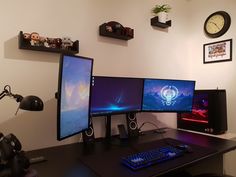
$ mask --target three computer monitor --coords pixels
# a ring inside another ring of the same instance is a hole
[[[92,71],[93,61],[91,58],[89,58],[78,56],[62,54],[60,59],[59,70],[58,90],[57,97],[58,101],[57,108],[57,139],[60,140],[76,134],[81,132],[89,128],[90,108],[90,91]]]
[[[179,80],[157,79],[118,77],[96,76],[92,76],[93,59],[85,57],[65,54],[62,54],[60,60],[59,71],[58,90],[57,97],[58,101],[57,108],[57,139],[61,140],[86,130],[89,128],[91,116],[105,116],[109,115],[142,112],[191,112],[192,108],[195,81]]]

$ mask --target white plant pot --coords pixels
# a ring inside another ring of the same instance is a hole
[[[166,23],[167,20],[168,22],[168,13],[164,12],[159,12],[158,15],[158,21],[162,23]]]

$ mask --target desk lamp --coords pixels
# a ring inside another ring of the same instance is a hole
[[[16,94],[13,94],[11,91],[11,87],[9,85],[5,85],[3,90],[1,94],[0,92],[0,101],[3,97],[8,96],[13,98],[17,101],[15,102],[20,102],[19,106],[16,113],[17,115],[18,110],[21,109],[31,111],[42,111],[43,109],[43,102],[39,97],[35,96],[28,96],[24,97],[20,95]]]
[[[21,150],[21,144],[19,140],[17,139],[15,135],[11,134],[4,136],[0,131],[0,177],[21,177],[25,176],[30,165],[31,161],[25,156],[24,151]],[[19,106],[16,113],[17,115],[18,110],[21,109],[31,111],[42,111],[44,106],[42,101],[39,97],[35,96],[28,96],[24,97],[20,95],[11,93],[11,88],[9,85],[5,85],[3,90],[0,94],[0,101],[3,97],[8,96],[13,98],[17,101],[15,102],[20,102]]]

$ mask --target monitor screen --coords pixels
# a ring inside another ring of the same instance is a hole
[[[194,96],[195,81],[178,80],[156,79],[144,79],[143,101],[142,106],[142,111],[157,112],[192,112],[193,94]]]
[[[143,79],[135,78],[116,77],[112,77],[94,76],[92,80],[91,106],[91,115],[94,116],[98,116],[115,114],[119,114],[131,112],[139,112],[141,109],[142,103]]]
[[[209,115],[208,110],[209,112],[209,96],[207,92],[195,92],[193,100],[193,104],[192,113],[182,113],[178,116],[182,121],[193,122],[199,123],[202,124],[208,124],[209,120],[208,115]]]
[[[58,95],[57,113],[57,124],[58,122],[57,131],[57,139],[60,140],[76,134],[88,129],[89,125],[90,110],[90,90],[92,71],[93,61],[92,59],[79,56],[68,55],[62,54],[61,57],[59,69]]]

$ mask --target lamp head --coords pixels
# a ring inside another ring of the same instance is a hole
[[[21,101],[20,102],[19,108],[24,110],[33,111],[42,111],[44,106],[43,102],[39,97],[35,96],[31,96],[33,95],[29,96],[23,97]]]
[[[21,109],[31,111],[42,111],[44,106],[43,102],[39,97],[35,96],[28,96],[24,97],[20,95],[16,94],[13,94],[11,91],[11,87],[8,85],[6,85],[2,93],[0,93],[0,101],[3,97],[7,96],[12,97],[17,101],[15,102],[20,102],[19,106],[16,113],[17,115],[18,109]]]

